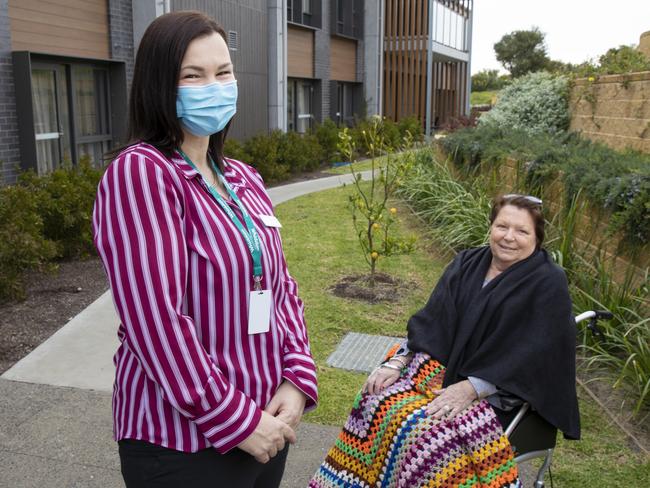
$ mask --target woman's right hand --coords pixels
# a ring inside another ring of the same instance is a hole
[[[259,463],[266,463],[285,447],[285,442],[288,441],[292,444],[296,442],[296,437],[295,433],[291,427],[281,420],[271,415],[266,412],[262,411],[262,416],[256,428],[250,436],[240,443],[237,447],[253,456]]]
[[[373,395],[378,394],[385,388],[393,384],[400,376],[400,371],[384,367],[378,367],[370,374],[363,387],[363,391]],[[398,360],[390,363],[394,363],[397,365]]]

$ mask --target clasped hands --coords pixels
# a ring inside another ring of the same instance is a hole
[[[266,463],[285,447],[287,441],[293,445],[296,441],[295,430],[300,422],[306,403],[306,397],[298,388],[288,381],[284,381],[277,390],[275,394],[263,412],[259,423],[253,433],[237,446],[241,449],[250,454],[260,463]]]
[[[437,397],[430,402],[426,409],[427,413],[438,419],[444,417],[452,418],[469,406],[472,402],[478,398],[478,394],[468,379],[453,384],[443,388],[437,388],[432,391]],[[400,375],[400,371],[389,367],[379,367],[372,372],[366,381],[363,387],[363,391],[373,395],[379,394],[384,389],[396,382]],[[393,358],[387,363],[398,367],[405,365],[401,359]]]

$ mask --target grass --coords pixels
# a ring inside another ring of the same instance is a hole
[[[283,240],[290,271],[298,282],[301,296],[305,302],[307,323],[319,377],[320,404],[316,410],[305,417],[308,422],[335,425],[343,425],[354,398],[366,376],[328,367],[325,362],[347,331],[404,336],[406,322],[411,313],[422,307],[448,259],[438,257],[425,238],[419,239],[416,252],[407,256],[397,256],[380,262],[380,270],[411,281],[407,295],[398,304],[374,305],[335,297],[327,290],[343,275],[367,272],[353,229],[346,203],[352,187],[311,194],[279,205],[275,211],[283,225]],[[581,488],[585,486],[648,486],[650,479],[650,461],[628,447],[626,437],[583,392],[579,392],[584,439],[577,442],[560,439],[554,456],[553,475],[555,486],[565,488]],[[398,201],[397,206],[401,220],[397,232],[425,235],[427,230]]]
[[[355,171],[359,172],[361,171],[372,170],[372,159],[367,159],[357,162],[353,163]],[[326,170],[323,172],[337,175],[350,173],[350,169],[349,164],[345,166],[333,167]],[[375,165],[376,171],[378,172],[383,159],[384,158],[380,157],[376,158]]]
[[[329,424],[343,424],[354,396],[364,381],[365,376],[328,367],[325,362],[347,331],[354,331],[363,333],[405,336],[407,319],[425,303],[446,261],[434,258],[426,248],[426,242],[418,241],[414,254],[397,256],[379,261],[378,270],[401,278],[409,282],[407,295],[402,302],[386,304],[370,304],[360,301],[336,297],[327,290],[343,276],[368,272],[368,268],[363,258],[347,206],[347,195],[353,191],[352,186],[308,195],[278,206],[276,213],[283,224],[283,241],[290,271],[299,284],[300,294],[305,303],[307,322],[314,355],[317,362],[321,400],[319,408],[308,416],[308,421]],[[396,224],[397,232],[405,234],[423,233],[423,229],[417,228],[415,219],[411,216]],[[406,210],[398,205],[398,216],[405,216]]]
[[[485,105],[489,104],[492,105],[495,103],[497,94],[498,94],[498,90],[496,91],[486,91],[478,92],[472,91],[470,98],[470,105]]]

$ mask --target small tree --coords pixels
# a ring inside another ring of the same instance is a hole
[[[348,197],[354,226],[366,261],[370,268],[369,286],[374,288],[377,263],[380,258],[413,251],[414,239],[400,239],[393,236],[391,229],[396,220],[397,208],[387,208],[387,203],[400,183],[412,168],[414,160],[412,136],[408,130],[399,147],[391,146],[387,141],[383,132],[383,122],[381,117],[372,117],[367,127],[362,131],[363,143],[371,159],[372,177],[369,190],[361,186],[361,173],[356,170],[353,155],[357,153],[354,142],[347,127],[339,133],[339,150],[343,156],[351,162],[350,166],[355,192]],[[403,151],[396,155],[397,150]]]
[[[544,40],[545,35],[536,27],[529,30],[518,30],[505,35],[494,46],[497,60],[509,71],[513,78],[519,77],[528,73],[544,70],[547,66],[550,60],[547,55]]]
[[[482,70],[471,76],[471,89],[476,92],[501,89],[507,82],[507,76],[500,76],[498,70]]]

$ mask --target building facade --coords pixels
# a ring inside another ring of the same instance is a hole
[[[19,171],[32,169],[43,175],[64,163],[76,164],[85,157],[97,163],[108,149],[125,142],[128,92],[138,43],[149,23],[164,12],[199,9],[219,21],[225,28],[239,86],[238,115],[232,124],[230,136],[241,139],[276,129],[306,132],[329,117],[339,124],[351,124],[356,118],[379,113],[395,120],[411,115],[418,117],[428,131],[469,110],[469,47],[471,40],[472,0],[58,0],[0,0],[0,184],[13,183]]]

